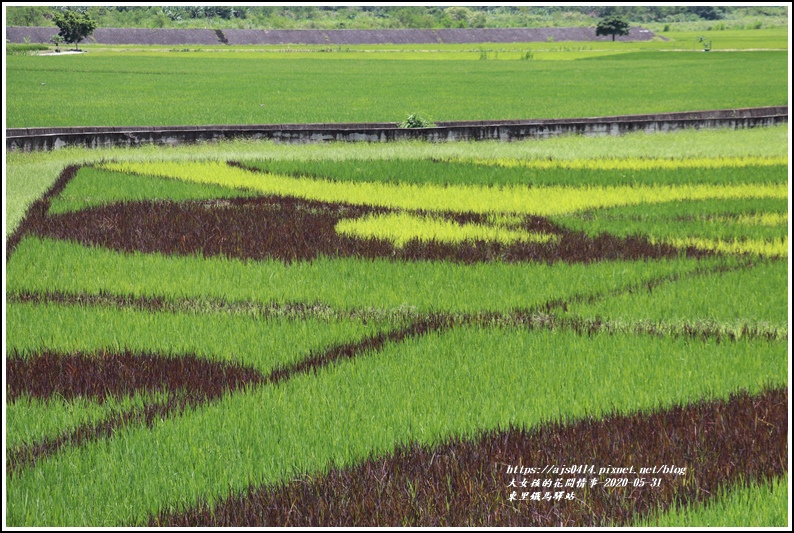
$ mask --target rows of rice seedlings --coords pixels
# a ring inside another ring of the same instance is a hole
[[[403,209],[485,213],[513,213],[542,215],[554,215],[598,208],[638,204],[651,204],[685,200],[763,198],[787,198],[788,191],[786,183],[713,185],[696,184],[647,186],[563,187],[558,186],[540,187],[515,186],[496,188],[480,186],[396,185],[383,183],[351,182],[338,183],[323,179],[303,179],[246,170],[220,162],[178,164],[164,162],[160,163],[106,163],[100,167],[109,170],[172,178],[198,183],[215,184],[258,191],[267,194],[276,194],[329,202],[345,202],[358,205],[370,205]]]
[[[302,161],[268,160],[246,160],[241,162],[244,166],[276,174],[322,178],[337,181],[359,181],[393,183],[453,185],[489,185],[578,186],[584,184],[592,186],[686,184],[772,183],[785,181],[787,176],[787,157],[640,158],[613,159],[503,159],[483,160],[459,158],[439,160],[390,160],[386,161],[354,160],[333,161],[323,160]]]
[[[493,311],[532,308],[550,300],[605,293],[661,278],[726,266],[737,266],[741,261],[730,257],[717,257],[703,260],[669,259],[654,261],[619,261],[593,263],[515,264],[498,262],[467,265],[448,262],[395,262],[383,259],[359,260],[352,258],[332,259],[321,257],[311,261],[288,264],[274,260],[250,262],[220,256],[211,258],[118,252],[61,241],[26,237],[19,244],[7,264],[7,294],[59,292],[68,295],[97,295],[106,294],[137,297],[161,297],[165,299],[202,298],[233,302],[254,302],[263,304],[322,303],[341,310],[369,308],[392,310],[407,306],[423,311]]]
[[[474,436],[480,431],[511,426],[529,427],[545,421],[603,415],[611,411],[634,412],[709,397],[723,398],[735,390],[759,391],[763,385],[784,385],[787,371],[785,342],[740,342],[724,343],[618,335],[583,336],[565,331],[533,332],[510,329],[474,328],[457,328],[385,346],[382,351],[325,368],[314,375],[299,375],[278,386],[247,390],[151,429],[130,428],[109,441],[70,449],[18,474],[8,485],[8,519],[10,524],[99,525],[142,523],[162,509],[194,505],[201,497],[213,502],[231,490],[240,491],[252,483],[277,483],[300,473],[323,472],[333,465],[345,468],[371,455],[390,454],[396,445],[413,443],[434,445],[451,436]]]
[[[384,160],[411,160],[461,158],[475,156],[494,159],[553,159],[656,158],[771,157],[786,157],[788,141],[788,127],[784,125],[738,130],[725,129],[703,130],[688,129],[662,134],[630,133],[619,137],[607,136],[599,137],[567,136],[507,143],[486,141],[455,143],[437,143],[402,141],[393,143],[311,144],[291,145],[262,141],[232,140],[209,144],[173,146],[166,150],[156,145],[144,145],[132,150],[123,147],[90,149],[74,147],[47,152],[10,152],[7,157],[6,174],[6,235],[14,232],[28,207],[55,181],[65,166],[73,164],[91,164],[110,159],[118,161],[177,161],[219,159],[253,160],[258,159],[300,161],[327,160],[331,161],[366,160],[375,163]]]
[[[567,306],[562,315],[589,317],[625,323],[647,322],[652,323],[688,324],[694,328],[698,324],[734,331],[739,338],[744,332],[768,328],[780,330],[782,335],[787,335],[788,303],[788,293],[783,289],[787,286],[788,272],[786,261],[769,261],[747,268],[684,278],[667,283],[597,300],[576,302]]]
[[[679,506],[664,513],[655,513],[632,524],[633,527],[645,528],[656,527],[676,528],[689,527],[773,527],[785,528],[790,525],[788,506],[788,475],[775,478],[765,483],[749,483],[721,490],[705,504],[697,505]]]
[[[167,357],[178,357],[188,354],[215,361],[236,362],[268,374],[275,369],[296,363],[310,353],[320,352],[329,346],[353,341],[401,326],[398,321],[383,323],[371,320],[323,318],[307,316],[298,320],[274,317],[268,318],[229,315],[224,313],[164,313],[130,308],[124,309],[108,306],[67,305],[56,303],[20,303],[8,302],[6,320],[9,358],[27,358],[37,353],[51,351],[65,353],[111,351],[152,351]]]
[[[171,200],[176,201],[244,197],[254,196],[255,193],[243,190],[211,185],[188,184],[175,180],[152,178],[145,179],[125,173],[104,171],[96,168],[86,166],[81,168],[61,193],[53,198],[48,213],[55,214],[78,210],[114,202],[152,200]]]
[[[162,391],[154,394],[140,393],[118,397],[111,397],[100,403],[89,398],[77,397],[67,401],[60,397],[38,398],[25,395],[5,404],[5,433],[7,450],[11,450],[25,445],[29,445],[48,437],[52,438],[64,432],[72,430],[80,426],[95,423],[108,418],[112,415],[166,400],[168,392]]]

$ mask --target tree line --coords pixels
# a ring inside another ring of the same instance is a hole
[[[535,27],[560,26],[594,26],[599,19],[618,16],[634,24],[718,20],[747,17],[787,17],[786,7],[777,6],[738,7],[734,6],[451,6],[258,6],[116,6],[61,7],[32,5],[7,7],[7,26],[55,26],[55,18],[65,10],[70,9],[89,15],[100,27],[131,27],[154,28],[204,27],[270,29],[284,28],[297,29],[313,29],[460,28]]]

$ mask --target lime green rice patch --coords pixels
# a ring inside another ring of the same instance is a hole
[[[517,242],[527,242],[546,243],[558,238],[554,235],[527,231],[519,229],[511,229],[497,225],[491,226],[479,224],[459,224],[452,221],[430,216],[423,217],[402,213],[396,214],[370,215],[356,219],[346,219],[339,222],[335,227],[338,234],[361,238],[376,238],[391,241],[396,247],[404,247],[410,240],[435,241],[445,243],[459,243],[467,241],[494,241],[503,244],[509,244]]]
[[[685,238],[669,238],[662,241],[679,248],[686,248],[693,247],[699,249],[734,254],[751,254],[769,257],[787,257],[788,253],[788,237],[780,239],[768,240],[744,240],[728,241],[717,239],[707,239],[692,237]],[[651,238],[651,243],[656,243],[657,239]]]

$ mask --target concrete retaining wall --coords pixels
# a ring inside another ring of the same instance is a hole
[[[616,135],[638,131],[654,132],[671,131],[688,128],[747,128],[788,123],[788,106],[605,117],[558,119],[449,122],[439,122],[436,127],[417,129],[400,129],[397,123],[358,123],[312,124],[174,126],[152,127],[98,127],[6,129],[6,150],[48,150],[71,146],[97,147],[128,146],[152,143],[168,145],[239,138],[266,139],[287,143],[301,143],[339,141],[344,142],[385,142],[406,139],[421,139],[431,141],[499,140],[504,141],[546,137],[564,134],[603,135]]]
[[[117,28],[98,28],[81,43],[115,45],[121,44],[156,45],[241,45],[309,44],[320,45],[390,44],[485,43],[571,42],[612,40],[610,36],[596,36],[594,27],[557,28],[419,29],[356,30],[352,29],[320,30],[171,29]],[[8,26],[6,30],[6,38],[13,43],[31,42],[49,44],[52,36],[58,33],[58,27],[28,27]],[[616,37],[618,41],[646,41],[654,38],[654,33],[642,27],[631,27],[628,35]]]

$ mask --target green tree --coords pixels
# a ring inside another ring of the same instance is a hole
[[[419,6],[405,6],[398,9],[391,14],[396,22],[395,26],[399,28],[410,28],[414,29],[429,28],[433,27],[433,19],[426,14],[426,8]]]
[[[25,7],[8,8],[7,13],[7,20],[6,22],[8,26],[30,26],[45,25],[44,13],[46,13],[47,7],[29,6],[23,6]]]
[[[86,13],[80,13],[71,9],[60,12],[56,11],[53,15],[53,21],[59,29],[59,34],[66,43],[75,43],[75,50],[78,50],[77,45],[83,39],[88,36],[96,29],[97,23]]]
[[[694,6],[686,8],[688,12],[693,13],[706,20],[717,20],[722,18],[722,13],[712,6]]]
[[[469,18],[472,14],[468,8],[464,7],[457,6],[453,6],[445,9],[445,13],[453,22],[453,27],[463,28],[467,27],[467,23]]]
[[[473,13],[469,20],[470,27],[475,28],[485,28],[487,23],[487,19],[485,14],[481,12]]]
[[[614,42],[616,35],[629,35],[629,24],[626,20],[619,16],[610,16],[599,21],[596,27],[596,36],[605,35],[611,35]]]

